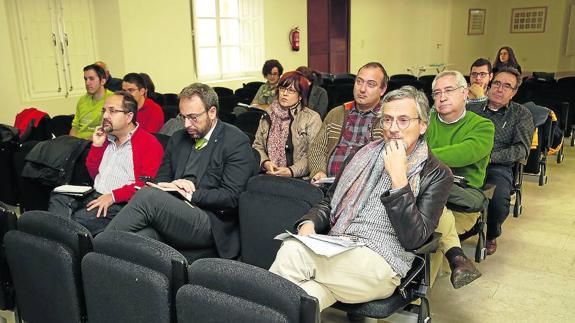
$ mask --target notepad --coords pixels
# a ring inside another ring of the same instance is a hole
[[[62,185],[57,187],[52,191],[55,193],[68,195],[73,196],[82,197],[86,196],[94,191],[93,187],[89,186],[67,185]]]
[[[334,183],[335,179],[335,177],[326,177],[321,179],[320,179],[316,181],[315,180],[315,184],[330,184]]]

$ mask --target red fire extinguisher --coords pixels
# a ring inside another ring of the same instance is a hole
[[[300,47],[300,34],[299,27],[296,27],[292,29],[289,34],[289,40],[293,51],[299,51]]]

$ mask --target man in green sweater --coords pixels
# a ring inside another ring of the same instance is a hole
[[[479,210],[483,206],[484,196],[481,190],[493,145],[494,127],[491,121],[465,109],[468,92],[466,80],[459,71],[445,71],[437,75],[432,85],[434,102],[435,104],[430,116],[430,121],[426,137],[429,146],[432,152],[437,158],[450,167],[454,175],[465,178],[467,184],[465,188],[457,184],[453,185],[448,201],[462,207],[471,212]],[[459,239],[442,239],[440,249],[448,259],[452,270],[454,270],[453,264],[466,261],[467,268],[466,281],[469,282],[477,278],[481,275],[474,267],[472,263],[464,256]],[[441,217],[446,219],[439,224],[450,225],[445,230],[451,230],[455,227],[449,222],[456,221],[451,211],[446,209]],[[437,274],[438,269],[437,262],[432,260],[432,274]],[[437,231],[443,231],[439,227]]]

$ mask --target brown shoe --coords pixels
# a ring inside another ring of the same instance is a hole
[[[462,287],[470,283],[478,278],[482,275],[476,268],[471,260],[470,260],[464,256],[458,255],[450,265],[452,273],[451,274],[451,282],[454,288],[457,289]]]
[[[496,239],[490,239],[486,240],[486,255],[492,255],[496,252],[497,248],[497,244]]]

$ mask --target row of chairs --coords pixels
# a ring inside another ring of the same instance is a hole
[[[321,190],[304,181],[267,176],[257,176],[250,179],[246,191],[240,195],[239,212],[242,251],[240,259],[245,264],[217,262],[206,265],[201,261],[196,262],[210,268],[200,278],[191,271],[186,275],[187,264],[195,262],[160,242],[128,233],[116,232],[104,232],[92,240],[86,229],[66,218],[52,215],[44,211],[29,211],[18,220],[17,230],[8,231],[5,238],[7,259],[12,271],[19,314],[26,322],[65,322],[69,321],[114,322],[129,322],[154,317],[160,322],[175,322],[174,297],[179,289],[177,300],[177,317],[180,322],[199,321],[222,314],[245,319],[242,315],[254,315],[249,321],[262,322],[283,321],[274,319],[273,311],[265,310],[278,305],[292,308],[299,318],[284,320],[291,322],[316,322],[317,305],[296,287],[265,271],[269,268],[281,243],[272,238],[292,226],[293,222],[324,196]],[[427,294],[429,286],[429,255],[437,249],[439,235],[435,234],[426,245],[414,251],[418,256],[410,272],[398,289],[390,298],[362,304],[338,304],[334,306],[350,313],[377,318],[383,318],[419,299],[423,301],[418,307],[421,322],[431,316]],[[180,299],[180,294],[196,297],[192,305]],[[260,310],[250,313],[245,311],[244,302]],[[203,287],[185,287],[186,293],[179,288],[187,282],[188,278],[190,283]],[[203,293],[210,288],[207,284],[216,284],[216,292]],[[289,301],[284,296],[286,290],[291,290]],[[58,299],[56,305],[45,299]],[[185,319],[188,314],[199,320]],[[233,296],[217,296],[224,292]],[[269,209],[278,210],[270,214]],[[217,267],[223,268],[218,274]]]

